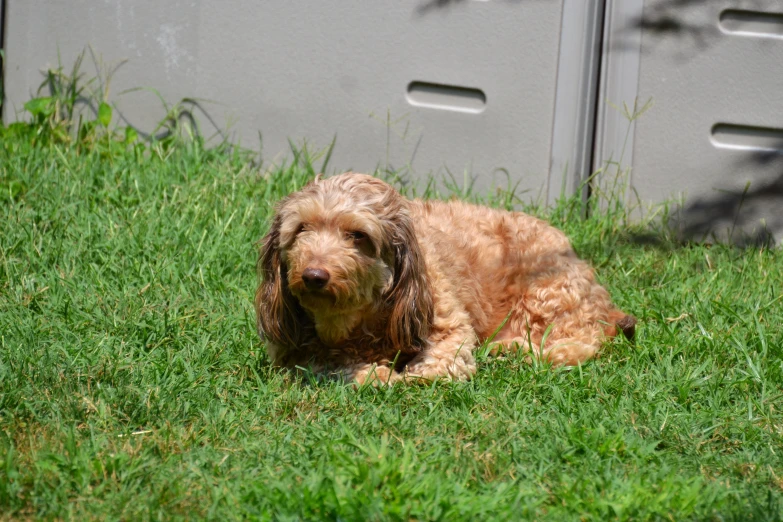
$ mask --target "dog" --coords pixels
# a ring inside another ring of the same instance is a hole
[[[613,306],[607,291],[595,280],[592,268],[575,254],[566,235],[546,222],[524,213],[503,211],[456,201],[407,200],[388,184],[372,176],[350,172],[323,179],[319,177],[278,203],[268,234],[262,239],[258,263],[260,282],[255,299],[258,330],[273,365],[292,369],[308,367],[314,372],[361,383],[392,383],[411,380],[469,379],[476,373],[475,349],[489,338],[492,353],[521,350],[556,364],[577,365],[595,356],[604,341],[622,332],[632,339],[636,320]]]

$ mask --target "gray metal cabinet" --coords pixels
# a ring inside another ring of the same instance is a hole
[[[676,201],[672,221],[687,239],[728,238],[743,242],[783,236],[783,0],[437,0],[308,2],[300,0],[282,2],[178,0],[163,3],[151,0],[10,0],[5,3],[5,122],[14,120],[41,83],[44,69],[62,64],[68,70],[80,52],[91,46],[82,70],[87,78],[121,63],[110,81],[92,85],[117,106],[121,123],[151,131],[167,112],[161,99],[173,104],[186,97],[205,137],[219,132],[242,145],[257,149],[261,133],[265,162],[273,165],[290,157],[288,139],[307,143],[311,152],[324,149],[337,137],[330,170],[399,169],[414,178],[451,175],[461,184],[473,179],[481,192],[510,179],[531,199],[546,202],[577,192],[592,171],[600,171],[594,183],[607,184],[620,172],[627,174],[629,202],[641,209],[668,200]],[[652,100],[652,108],[631,123],[618,108]]]
[[[608,161],[622,159],[634,191],[630,203],[645,205],[670,199],[679,203],[672,220],[685,238],[698,240],[716,237],[742,243],[783,239],[783,46],[783,1],[777,0],[677,0],[613,0],[607,7],[601,92],[596,141],[595,169],[605,167]],[[640,105],[652,99],[652,107],[630,125],[617,106],[632,106],[636,98]],[[618,169],[608,168],[602,182],[610,184]]]
[[[311,152],[327,147],[336,135],[332,168],[371,171],[377,167],[408,170],[415,176],[452,174],[459,182],[474,177],[480,190],[506,181],[506,172],[532,197],[545,201],[565,186],[572,191],[574,164],[589,170],[592,104],[584,105],[585,93],[595,92],[596,54],[601,2],[577,0],[532,1],[416,0],[397,2],[369,2],[365,0],[260,2],[244,0],[201,1],[81,1],[13,0],[8,4],[7,87],[4,121],[12,120],[42,81],[41,69],[56,66],[58,53],[66,69],[89,43],[99,59],[85,60],[88,74],[95,60],[107,66],[126,60],[113,77],[109,96],[128,123],[149,130],[166,113],[156,95],[148,90],[123,92],[135,87],[153,87],[171,104],[186,96],[200,100],[195,111],[205,136],[222,128],[243,145],[257,148],[260,131],[266,162],[275,163],[286,157],[289,139],[307,142]]]

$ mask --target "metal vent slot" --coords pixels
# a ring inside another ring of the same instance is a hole
[[[712,127],[711,138],[713,144],[717,147],[740,150],[779,151],[783,152],[783,129],[737,125],[723,123],[719,123]]]
[[[481,113],[486,107],[486,96],[481,89],[413,81],[407,86],[407,100],[411,105],[430,108],[472,113]]]
[[[755,36],[779,38],[783,38],[783,14],[779,13],[763,12],[730,9],[721,12],[719,20],[720,28],[726,33],[749,36]]]

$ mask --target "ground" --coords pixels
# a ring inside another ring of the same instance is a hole
[[[781,520],[783,498],[783,252],[677,243],[665,230],[626,223],[626,212],[611,201],[581,220],[581,202],[571,199],[550,210],[532,210],[569,233],[579,254],[591,260],[619,306],[640,318],[635,345],[619,339],[607,345],[599,359],[577,368],[555,368],[514,357],[479,356],[480,369],[472,382],[362,389],[271,369],[255,329],[251,300],[256,286],[256,242],[266,230],[272,203],[315,174],[307,158],[270,171],[259,170],[241,153],[171,142],[149,146],[98,139],[86,144],[18,128],[0,134],[0,519],[154,519],[535,520]],[[496,206],[514,203],[507,193],[483,199]]]

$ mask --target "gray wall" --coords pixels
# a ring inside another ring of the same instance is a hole
[[[595,168],[604,167],[606,160],[622,158],[622,164],[631,166],[630,183],[640,199],[631,202],[644,205],[674,197],[683,203],[673,220],[684,237],[698,240],[716,237],[742,243],[764,241],[770,233],[779,243],[783,237],[783,46],[783,0],[621,0],[608,9],[604,47],[605,65],[602,77],[602,102],[599,112]],[[635,97],[642,103],[651,99],[654,105],[631,125],[613,105],[632,104]],[[610,182],[617,169],[609,169],[603,181]]]
[[[506,181],[506,172],[530,198],[550,202],[562,192],[574,193],[590,171],[601,170],[599,183],[610,184],[618,172],[610,163],[619,160],[632,188],[630,202],[642,208],[675,197],[681,204],[674,220],[685,238],[705,239],[715,234],[741,241],[783,237],[783,16],[783,0],[439,0],[304,2],[113,0],[9,0],[6,4],[6,102],[3,107],[4,122],[15,120],[25,100],[35,95],[45,69],[61,62],[68,70],[78,54],[91,44],[83,69],[87,77],[121,63],[107,91],[124,122],[151,131],[166,112],[156,94],[148,90],[126,91],[135,87],[154,87],[170,104],[189,96],[199,101],[193,110],[206,136],[223,129],[244,145],[257,148],[259,131],[268,165],[287,158],[289,138],[307,141],[311,150],[323,149],[337,136],[331,168],[337,170],[407,169],[417,177],[449,171],[459,180],[473,176],[482,190]],[[631,124],[616,107],[650,99],[654,106]]]
[[[477,178],[482,189],[505,181],[504,168],[532,198],[549,199],[550,170],[554,170],[552,198],[565,186],[574,188],[574,163],[589,171],[590,144],[585,142],[583,129],[592,126],[592,108],[579,101],[595,85],[581,59],[594,25],[584,17],[599,14],[600,1],[573,0],[546,1],[413,0],[398,2],[343,1],[338,3],[291,0],[285,2],[117,0],[105,3],[92,0],[11,0],[8,11],[8,88],[4,119],[12,121],[42,81],[42,68],[57,66],[57,54],[67,69],[88,43],[106,66],[126,60],[113,77],[109,96],[128,123],[150,130],[165,112],[156,96],[147,90],[121,94],[131,87],[154,87],[171,104],[184,97],[199,98],[201,129],[206,136],[223,127],[244,145],[256,147],[261,131],[265,160],[279,162],[288,151],[288,138],[307,141],[312,149],[323,149],[338,136],[331,166],[336,169],[410,168],[417,175],[450,171],[462,182],[465,172]],[[433,92],[426,86],[409,91],[412,81],[480,90],[486,101],[465,90]],[[563,44],[571,62],[567,71],[558,70],[563,20],[572,27]],[[584,79],[558,89],[558,76]],[[94,67],[88,54],[84,72],[93,73]],[[555,105],[561,106],[555,131]]]

